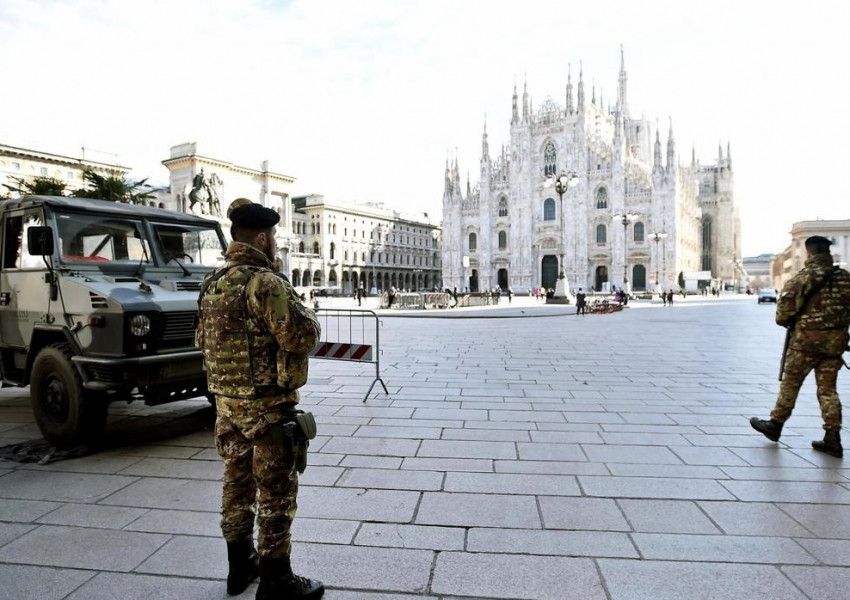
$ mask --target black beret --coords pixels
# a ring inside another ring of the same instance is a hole
[[[832,245],[832,241],[828,238],[818,235],[814,235],[816,236],[811,236],[805,240],[805,246],[815,245],[822,246],[828,246]]]
[[[278,224],[280,220],[280,215],[275,211],[265,207],[260,204],[252,203],[240,205],[234,208],[229,216],[233,226],[257,230],[268,229]]]

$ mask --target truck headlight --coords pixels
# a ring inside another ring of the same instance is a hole
[[[147,335],[151,329],[151,321],[149,317],[145,315],[136,315],[130,319],[129,324],[130,333],[138,337],[142,337]]]

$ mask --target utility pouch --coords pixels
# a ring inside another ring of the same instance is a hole
[[[313,414],[309,412],[300,412],[295,416],[295,420],[299,427],[301,432],[306,440],[311,440],[315,438],[317,433],[317,425]]]

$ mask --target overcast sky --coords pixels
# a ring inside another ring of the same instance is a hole
[[[569,63],[575,76],[582,61],[589,96],[592,83],[607,103],[616,99],[620,44],[624,45],[631,113],[660,121],[664,137],[671,116],[681,162],[689,162],[692,145],[703,165],[716,159],[719,144],[731,143],[737,202],[743,222],[744,255],[781,251],[788,243],[791,224],[797,220],[850,218],[850,198],[844,178],[850,164],[850,119],[848,81],[850,2],[811,1],[804,3],[645,1],[578,2],[434,0],[423,1],[123,0],[1,0],[0,5],[0,61],[3,77],[0,143],[79,156],[81,147],[113,153],[139,177],[167,184],[167,170],[161,164],[174,144],[197,141],[199,153],[255,168],[268,158],[271,169],[297,178],[294,193],[318,193],[345,201],[382,201],[395,208],[424,210],[439,219],[447,154],[477,182],[485,112],[492,154],[508,141],[512,86],[525,80],[536,108],[549,96],[563,105]]]

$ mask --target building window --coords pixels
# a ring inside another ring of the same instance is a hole
[[[543,215],[544,221],[554,221],[556,218],[556,207],[554,199],[548,198],[544,200]]]
[[[468,240],[469,244],[468,244],[470,253],[471,252],[477,250],[477,237],[475,233],[470,233],[469,236]]]
[[[596,230],[596,240],[597,244],[603,244],[607,243],[607,227],[603,224],[598,224]]]
[[[47,167],[40,167],[39,171],[40,175],[41,176],[45,177],[48,175],[48,171]]]
[[[11,163],[12,169],[13,171],[20,172],[21,168],[20,163],[18,162],[13,162]]]
[[[634,242],[644,242],[645,230],[644,224],[642,222],[638,222],[634,224]]]
[[[335,245],[332,241],[330,244],[329,251],[329,257],[331,260],[335,258]]]
[[[66,174],[66,180],[68,181],[72,181],[74,177],[74,175],[73,171],[67,171]]]
[[[318,242],[314,242],[313,247],[313,254],[319,255],[319,244]]]
[[[499,202],[498,213],[498,217],[508,217],[508,203],[506,198],[502,197]]]
[[[507,245],[507,235],[505,231],[499,231],[498,236],[498,246],[500,250],[506,249]]]
[[[600,187],[596,193],[596,209],[608,209],[608,198],[607,189],[604,187]]]
[[[554,143],[550,142],[546,146],[544,152],[544,176],[548,177],[550,176],[554,176],[556,172],[556,164],[557,160],[556,149]]]
[[[304,243],[302,240],[299,244],[299,250],[297,250],[301,253],[303,253],[305,252],[305,248]]]

